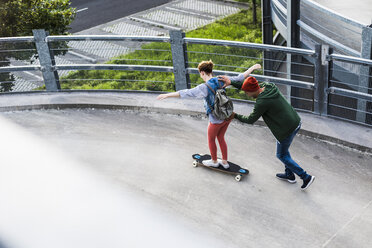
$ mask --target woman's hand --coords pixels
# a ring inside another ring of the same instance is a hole
[[[254,70],[261,69],[261,65],[260,64],[256,64],[252,66],[253,71]]]
[[[161,94],[159,95],[158,95],[156,99],[158,100],[162,100],[168,97],[168,94]]]
[[[178,92],[174,92],[163,94],[161,94],[157,96],[157,100],[162,100],[169,97],[174,97],[178,98],[180,97],[180,93],[177,91]]]

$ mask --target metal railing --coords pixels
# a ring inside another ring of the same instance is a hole
[[[316,101],[322,101],[324,95],[324,104],[315,104],[315,106],[324,106],[318,110],[323,114],[362,123],[372,124],[370,96],[372,87],[371,76],[371,65],[363,62],[372,59],[372,27],[343,16],[311,0],[262,0],[263,22],[263,41],[267,44],[278,44],[285,39],[287,47],[298,47],[306,49],[317,50],[317,45],[322,44],[323,53],[322,64],[328,68],[320,73],[326,83],[321,87],[326,89],[324,94],[315,97]],[[289,72],[289,78],[295,78],[299,69],[292,65],[305,57],[286,56],[287,62],[269,62],[266,58],[281,58],[275,54],[265,52],[264,64],[265,75],[269,75],[276,70]],[[308,91],[292,89],[289,95],[293,99],[292,104],[297,108],[305,105],[296,99],[309,95]],[[278,32],[275,37],[272,36],[274,25]],[[316,63],[311,60],[307,60],[311,65]],[[344,56],[352,58],[346,61]]]
[[[326,44],[333,48],[338,53],[353,56],[360,57],[364,46],[369,46],[368,40],[369,34],[365,33],[365,30],[369,28],[361,23],[345,17],[311,0],[289,0],[284,2],[277,0],[264,0],[270,2],[271,16],[272,21],[277,29],[284,38],[284,39],[288,40],[289,36],[288,32],[290,24],[288,8],[294,3],[296,3],[296,8],[295,12],[300,13],[294,23],[299,26],[300,29],[295,30],[300,32],[301,40],[301,47],[313,49],[316,43]]]
[[[170,31],[170,37],[135,36],[85,35],[59,36],[48,36],[44,30],[35,30],[33,37],[0,38],[0,44],[10,42],[22,42],[35,43],[38,57],[40,64],[36,65],[8,66],[0,67],[0,73],[9,72],[27,72],[40,71],[47,91],[61,91],[59,72],[69,70],[106,70],[139,71],[170,73],[174,74],[174,90],[190,88],[192,84],[190,78],[194,74],[198,74],[198,70],[192,65],[200,62],[191,58],[193,54],[201,55],[207,58],[223,56],[232,60],[237,59],[263,63],[267,60],[274,60],[263,56],[264,52],[283,53],[284,57],[289,56],[296,56],[307,60],[298,60],[290,62],[292,66],[297,66],[296,74],[292,70],[290,75],[284,71],[272,71],[270,75],[253,74],[260,81],[265,81],[275,83],[287,87],[304,90],[307,92],[306,96],[290,99],[296,108],[316,114],[331,116],[372,126],[371,113],[372,91],[370,87],[372,60],[336,54],[325,45],[316,45],[314,50],[285,47],[272,45],[220,40],[186,38],[183,32],[176,30]],[[121,42],[125,41],[136,42],[158,42],[170,44],[171,60],[168,66],[128,64],[72,64],[56,63],[50,43],[63,41],[100,41]],[[355,85],[333,78],[332,73],[337,69],[338,63],[346,63],[357,66],[359,70],[350,73],[354,79],[365,82],[365,86]],[[218,64],[213,72],[217,75],[237,75],[247,69],[231,64]],[[348,105],[341,99],[353,102]],[[246,54],[246,51],[254,51],[253,56],[251,52]],[[283,59],[282,63],[289,63]],[[221,52],[220,48],[227,49]],[[343,115],[342,110],[348,113]],[[234,53],[228,53],[234,49]]]

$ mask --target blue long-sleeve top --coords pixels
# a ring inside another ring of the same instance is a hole
[[[191,89],[186,89],[178,91],[180,95],[180,98],[193,98],[202,99],[207,97],[208,95],[208,87],[204,84],[199,84],[199,85]],[[209,115],[208,113],[209,121],[213,124],[219,124],[223,122],[223,120],[217,119],[211,112]],[[235,76],[229,77],[231,81],[243,81],[244,79],[244,74],[242,73],[237,76]]]

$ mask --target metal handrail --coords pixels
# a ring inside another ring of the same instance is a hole
[[[360,52],[359,52],[344,45],[334,40],[329,38],[325,35],[319,32],[302,21],[301,20],[297,20],[297,25],[304,30],[310,33],[316,37],[337,48],[339,48],[348,52],[354,56],[359,57],[360,57]]]
[[[213,39],[191,38],[183,38],[184,43],[195,44],[217,45],[224,46],[229,46],[243,48],[248,48],[264,50],[269,51],[279,51],[293,54],[313,56],[316,54],[314,50],[294,48],[289,48],[280,46],[261,44],[244,42],[234,41],[219,40]],[[80,40],[93,41],[103,41],[107,40],[124,41],[135,41],[158,42],[170,42],[172,38],[168,37],[148,36],[138,36],[116,35],[70,35],[66,36],[47,36],[47,42],[58,41],[76,41]]]
[[[356,57],[343,55],[337,54],[331,54],[326,58],[329,60],[336,60],[345,62],[349,62],[358,64],[363,65],[372,66],[372,60],[362,58],[358,58]]]
[[[173,67],[161,66],[140,65],[116,64],[72,64],[74,65],[68,64],[61,64],[59,65],[55,65],[54,68],[56,70],[125,70],[142,71],[146,71],[167,72],[172,72],[174,71]]]
[[[347,18],[330,9],[315,2],[310,0],[301,0],[302,2],[307,4],[319,11],[323,12],[324,13],[328,15],[326,16],[330,16],[340,20],[341,21],[349,24],[359,28],[362,28],[366,25],[364,25],[359,22],[349,18]]]
[[[325,64],[329,61],[341,61],[372,67],[372,60],[360,58],[360,54],[354,51],[355,57],[325,52],[316,45],[315,50],[286,47],[272,45],[212,39],[190,38],[186,38],[179,34],[170,33],[170,37],[144,36],[106,35],[79,35],[57,36],[29,37],[12,37],[0,38],[0,42],[14,42],[33,41],[40,46],[36,46],[39,55],[49,55],[50,51],[46,43],[57,41],[126,41],[153,42],[165,42],[170,43],[172,55],[172,66],[135,65],[131,64],[56,64],[52,58],[40,57],[41,65],[16,66],[0,67],[0,73],[4,72],[25,71],[41,71],[45,80],[46,89],[49,91],[56,91],[60,82],[56,71],[67,70],[112,70],[135,71],[142,71],[174,73],[176,82],[175,86],[177,90],[189,87],[189,83],[186,79],[186,74],[199,74],[198,69],[189,67],[187,57],[180,56],[187,53],[187,49],[186,44],[212,45],[261,50],[262,51],[279,52],[304,56],[313,57],[314,65],[314,82],[309,82],[265,75],[251,74],[259,80],[289,86],[310,90],[314,92],[314,99],[308,99],[314,102],[314,108],[313,113],[327,115],[327,112],[322,112],[319,110],[327,108],[328,100],[324,105],[322,99],[327,99],[328,94],[333,94],[358,99],[358,102],[368,101],[372,101],[372,95],[362,90],[356,91],[344,89],[336,87],[328,87],[328,75],[321,75],[330,68]],[[214,70],[214,74],[219,75],[238,75],[240,72]],[[176,78],[176,75],[183,75],[185,81]],[[305,24],[299,21],[299,25],[303,28]],[[52,78],[56,81],[47,81]],[[357,111],[362,112],[358,107]]]
[[[262,81],[270,82],[279,84],[284,85],[292,86],[305,89],[314,89],[314,84],[301,81],[288,79],[275,77],[262,75],[256,74],[251,74],[249,75],[254,76],[257,80]],[[213,70],[213,74],[217,75],[221,75],[236,76],[240,74],[237,72],[226,71],[218,70]],[[187,72],[193,74],[199,74],[198,69],[192,68],[187,68]]]
[[[267,51],[271,51],[284,52],[294,54],[309,56],[316,56],[316,54],[314,50],[307,49],[293,48],[273,45],[261,44],[245,42],[234,41],[218,40],[212,39],[190,38],[184,38],[184,43],[195,44],[215,45],[224,46],[229,46],[243,48],[249,48],[262,50]]]
[[[345,89],[334,87],[329,87],[326,91],[328,92],[326,93],[331,93],[348,97],[352,97],[357,99],[361,99],[369,101],[372,101],[372,94],[371,94],[360,92]]]
[[[22,36],[20,37],[0,37],[0,43],[5,42],[3,43],[8,42],[33,42],[35,41],[34,36]]]
[[[287,8],[282,5],[278,0],[272,0],[272,2],[283,14],[287,15]]]
[[[46,41],[48,42],[59,41],[76,41],[80,40],[91,41],[104,41],[109,40],[114,41],[136,41],[157,42],[170,42],[170,37],[148,36],[140,36],[120,35],[70,35],[66,36],[48,36]]]
[[[0,72],[5,72],[22,71],[33,71],[42,70],[42,67],[37,65],[33,65],[35,66],[14,66],[0,67]]]

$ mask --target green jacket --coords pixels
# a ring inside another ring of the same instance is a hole
[[[277,140],[280,142],[290,135],[299,125],[301,120],[299,116],[292,106],[288,102],[281,93],[275,84],[271,83],[260,83],[259,86],[266,89],[257,97],[254,107],[253,112],[249,116],[245,116],[238,114],[235,115],[235,118],[244,123],[252,124],[258,120],[261,116]],[[240,90],[242,86],[242,82],[233,82],[231,84]]]

